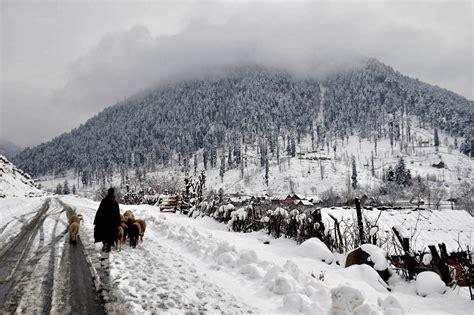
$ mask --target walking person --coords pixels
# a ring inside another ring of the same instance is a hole
[[[118,228],[121,223],[120,218],[120,214],[119,205],[115,198],[114,192],[114,188],[109,188],[107,195],[101,202],[95,216],[94,223],[94,236],[95,242],[102,242],[104,245],[103,250],[110,252],[112,244],[113,244],[118,232]]]

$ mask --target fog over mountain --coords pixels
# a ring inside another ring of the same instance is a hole
[[[258,146],[263,160],[269,151],[274,156],[295,156],[295,146],[304,135],[310,135],[316,146],[329,146],[334,139],[344,139],[355,134],[367,139],[388,139],[401,142],[401,146],[414,145],[416,141],[410,130],[415,126],[428,129],[437,128],[459,139],[459,149],[467,155],[471,151],[473,103],[456,94],[407,77],[374,59],[369,59],[350,69],[332,73],[323,78],[298,76],[284,70],[253,65],[224,68],[203,77],[169,83],[159,88],[146,91],[106,109],[79,127],[44,144],[23,151],[13,159],[16,164],[33,175],[60,174],[72,169],[78,174],[87,174],[87,180],[111,178],[113,174],[119,172],[124,180],[129,169],[138,167],[151,171],[161,167],[178,166],[185,173],[189,172],[191,158],[204,162],[205,168],[215,168],[220,163],[227,163],[229,168],[239,167],[245,157],[247,146]]]
[[[330,73],[355,64],[362,58],[374,57],[404,73],[455,91],[472,100],[472,10],[472,2],[445,3],[401,2],[371,3],[370,7],[360,1],[325,3],[220,3],[138,4],[122,3],[115,6],[103,2],[93,6],[86,4],[43,4],[2,2],[3,38],[2,101],[3,107],[2,136],[20,144],[36,144],[75,127],[106,107],[144,89],[153,88],[162,84],[199,77],[215,67],[252,63],[286,70],[294,74],[318,79]]]

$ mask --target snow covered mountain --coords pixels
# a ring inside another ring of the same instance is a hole
[[[24,172],[11,163],[4,155],[0,155],[0,197],[25,196],[37,196],[43,194],[35,185],[30,175]]]
[[[413,118],[417,118],[423,127],[429,128],[435,127],[459,139],[457,147],[468,154],[470,150],[471,123],[474,112],[473,103],[462,97],[446,90],[426,84],[402,75],[391,68],[375,60],[370,60],[359,67],[318,80],[311,78],[297,78],[286,72],[255,67],[242,67],[230,69],[226,74],[206,79],[182,82],[157,89],[132,98],[108,108],[76,129],[60,136],[47,143],[23,151],[12,159],[17,165],[33,175],[56,174],[71,169],[85,174],[90,179],[97,176],[103,177],[130,167],[142,167],[148,169],[177,163],[189,169],[189,161],[197,150],[202,150],[198,159],[204,161],[207,167],[216,167],[224,151],[229,168],[239,167],[246,145],[257,143],[265,153],[295,156],[295,144],[300,142],[303,135],[311,135],[314,146],[324,146],[336,138],[342,139],[357,133],[364,139],[389,139],[409,144],[414,141],[412,131]]]

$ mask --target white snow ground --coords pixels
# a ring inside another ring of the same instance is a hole
[[[132,209],[136,217],[146,219],[147,227],[144,242],[135,249],[125,246],[121,252],[114,251],[110,254],[111,280],[119,296],[129,303],[134,313],[157,313],[180,314],[188,312],[219,313],[237,313],[252,312],[265,314],[290,313],[326,314],[335,308],[364,302],[357,310],[365,314],[371,311],[382,314],[472,314],[472,303],[466,288],[447,289],[445,294],[434,293],[425,297],[417,296],[415,282],[408,283],[396,278],[391,281],[392,292],[386,291],[374,270],[367,266],[340,267],[336,262],[344,259],[339,257],[331,264],[327,264],[313,257],[305,257],[296,243],[288,239],[270,239],[270,244],[263,244],[269,237],[263,232],[245,233],[228,232],[226,226],[208,218],[192,219],[180,214],[160,213],[155,206],[121,206],[121,211]],[[84,223],[81,227],[81,239],[98,257],[101,246],[92,244],[93,234],[92,222],[99,203],[84,199],[68,196],[61,198],[84,216]],[[331,301],[331,293],[337,298],[336,303]]]

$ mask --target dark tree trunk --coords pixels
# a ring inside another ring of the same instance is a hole
[[[363,223],[361,209],[360,199],[356,198],[354,199],[356,206],[357,221],[359,232],[359,245],[361,245],[365,243],[365,239]]]

